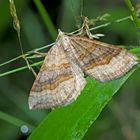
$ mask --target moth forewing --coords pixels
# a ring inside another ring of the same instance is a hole
[[[54,46],[50,49],[47,56],[44,61],[44,63],[41,68],[37,76],[30,93],[29,98],[29,105],[30,109],[37,108],[51,108],[59,106],[63,106],[70,103],[78,97],[83,89],[86,83],[85,79],[83,77],[83,73],[79,66],[74,64],[71,60],[67,58],[62,46],[61,45],[61,40],[58,40]]]

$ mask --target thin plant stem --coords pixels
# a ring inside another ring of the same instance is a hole
[[[50,44],[49,44],[45,46],[38,48],[34,50],[29,51],[24,54],[25,56],[26,57],[27,57],[32,54],[36,52],[37,51],[39,51],[50,47],[55,44],[55,42]],[[16,57],[9,60],[5,62],[0,64],[0,67],[8,64],[17,60],[24,57],[22,56],[24,55],[20,55]]]
[[[10,74],[24,70],[28,68],[27,64],[26,66],[21,67],[5,72],[0,74],[0,77],[2,77]],[[130,51],[136,54],[137,54],[137,55],[140,59],[140,53],[137,52],[140,52],[140,49],[138,48],[134,48],[136,49],[131,49]],[[37,62],[33,64],[31,64],[31,67],[33,67],[41,65],[43,62],[44,61],[40,61],[38,62]],[[139,61],[137,66],[140,67],[140,63]]]
[[[135,25],[136,26],[139,33],[140,36],[140,21],[137,16],[137,13],[133,6],[131,2],[131,0],[125,0],[125,2],[128,8],[131,13],[133,21]]]
[[[23,57],[22,56],[21,54],[20,56],[18,56],[5,62],[0,64],[0,67],[10,63],[15,61]]]
[[[23,49],[21,41],[20,33],[21,25],[20,27],[20,22],[17,15],[16,8],[14,2],[14,0],[9,0],[10,6],[10,12],[13,19],[13,26],[17,33],[19,41],[21,52],[23,55]]]
[[[92,28],[90,28],[90,31],[99,29],[105,27],[106,27],[115,23],[119,23],[126,20],[130,19],[130,16],[125,17],[120,19],[114,20],[116,21],[108,22],[106,23]]]
[[[57,35],[57,32],[54,25],[53,26],[52,20],[51,20],[47,11],[44,7],[40,0],[34,0],[34,2],[36,6],[37,7],[40,14],[47,28],[47,29],[49,32],[53,40],[55,40]]]
[[[5,121],[9,123],[18,127],[21,127],[22,125],[26,125],[30,128],[28,129],[32,129],[31,130],[35,128],[36,127],[22,120],[17,118],[2,111],[0,111],[0,119]]]
[[[82,18],[83,15],[83,10],[84,0],[81,0],[80,3],[81,4],[80,7],[80,14]]]
[[[2,77],[16,72],[24,70],[28,68],[27,64],[26,66],[20,67],[6,72],[0,74],[0,77]],[[42,64],[43,62],[44,61],[40,61],[38,62],[37,62],[33,64],[29,65],[32,67],[34,67]]]
[[[94,27],[89,29],[91,31],[96,30],[101,28],[106,27],[115,23],[119,23],[126,20],[130,19],[130,16],[125,17],[120,19],[118,19],[112,22],[108,22]],[[73,34],[78,32],[82,29],[81,28],[79,29],[74,31],[68,34]]]
[[[90,28],[90,31],[96,30],[101,28],[106,27],[114,23],[117,23],[130,19],[130,16],[125,17],[120,19],[118,19],[112,22],[108,22],[104,24],[99,25],[92,28]],[[54,42],[52,43],[47,45],[33,50],[26,52],[25,55],[27,56],[36,52],[36,51],[40,51],[44,49],[48,48],[54,45],[56,43]],[[15,61],[19,59],[19,58],[23,58],[23,56],[21,55],[19,56],[18,56],[12,59],[0,64],[0,67]],[[78,32],[79,30],[80,29],[76,30],[68,34],[73,34]]]
[[[90,28],[90,31],[96,30],[101,28],[106,27],[110,25],[115,23],[119,23],[123,21],[125,21],[131,18],[129,17],[131,16],[129,16],[119,19],[116,20],[112,22],[108,22],[104,24],[99,25],[92,28]],[[37,51],[41,51],[42,50],[50,47],[54,45],[56,43],[54,42],[52,43],[47,45],[33,50],[29,51],[24,54],[25,56],[26,57],[30,59],[31,58],[33,57],[29,55],[36,53]],[[21,71],[28,68],[27,66],[24,66],[22,67],[8,71],[0,74],[0,77],[8,75],[16,72]],[[12,59],[0,64],[0,67],[15,61],[21,58],[23,58],[23,56],[21,55],[19,56],[18,56]],[[37,66],[41,64],[43,62],[41,61],[36,63],[35,63],[30,66]],[[68,34],[73,34],[78,32],[80,30],[76,30],[70,33]]]
[[[31,70],[35,76],[35,73],[31,66],[30,65],[26,57],[26,55],[24,55],[24,53],[21,39],[20,28],[21,30],[20,22],[17,15],[16,8],[14,2],[14,0],[9,0],[10,6],[10,11],[11,15],[13,18],[13,26],[16,31],[17,31],[18,41],[19,39],[19,44],[21,51],[22,56],[21,54],[22,57],[25,61],[30,71]]]

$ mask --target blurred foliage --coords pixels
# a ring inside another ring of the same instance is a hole
[[[97,121],[94,124],[88,131],[83,140],[90,140],[94,139],[98,140],[102,140],[106,139],[111,140],[138,140],[140,131],[140,110],[139,112],[140,104],[140,94],[139,96],[140,88],[139,84],[140,82],[139,74],[140,76],[140,70],[138,69],[133,75],[126,83],[123,87],[113,98],[113,99],[101,114]],[[34,78],[33,74],[28,70],[16,73],[0,78],[0,110],[8,115],[18,119],[19,122],[23,122],[23,124],[17,123],[13,124],[7,121],[0,119],[0,140],[11,140],[26,139],[32,130],[32,128],[37,126],[42,119],[46,116],[49,111],[45,110],[41,110],[31,111],[28,109],[28,105],[27,101],[29,92],[33,82]],[[50,43],[54,41],[41,17],[39,12],[36,7],[34,1],[26,0],[15,0],[18,16],[21,23],[21,35],[23,46],[24,52],[43,46]],[[81,0],[66,0],[48,1],[42,0],[42,2],[56,29],[56,30],[60,28],[62,31],[69,32],[74,31],[76,28],[77,18],[80,14],[80,10]],[[0,63],[4,62],[13,58],[21,54],[20,49],[16,32],[13,28],[12,19],[9,9],[9,2],[4,0],[0,0]],[[137,31],[132,21],[128,20],[123,22],[112,24],[109,26],[92,32],[95,33],[102,33],[106,35],[99,40],[110,43],[128,46],[128,49],[132,48],[131,46],[139,46],[139,40]],[[110,14],[109,21],[113,21],[130,15],[124,1],[120,0],[115,1],[109,0],[84,0],[83,7],[83,15],[87,16],[92,19],[102,15],[106,13]],[[0,68],[0,73],[25,65],[26,65],[25,60],[21,59],[19,60],[4,66]],[[21,129],[23,125],[27,125],[28,124],[32,126],[31,128],[29,125],[29,130],[27,133],[25,130]],[[133,5],[137,5],[140,0],[133,0]],[[95,26],[103,23],[101,22],[97,22]]]

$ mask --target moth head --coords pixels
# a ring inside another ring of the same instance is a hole
[[[59,33],[58,36],[57,41],[59,41],[64,45],[68,45],[70,42],[69,36],[68,36],[63,32],[59,29],[59,31],[58,29]]]

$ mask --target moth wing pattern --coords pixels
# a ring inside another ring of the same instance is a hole
[[[138,63],[138,58],[133,54],[122,48],[95,40],[86,37],[80,36],[70,36],[60,31],[57,40],[55,44],[49,51],[39,72],[31,89],[28,102],[29,102],[29,108],[34,109],[39,108],[37,109],[45,108],[47,109],[66,105],[74,101],[79,96],[81,92],[84,88],[86,84],[86,80],[84,78],[84,73],[102,82],[113,80],[119,78],[129,71],[132,67]]]
[[[59,106],[63,106],[68,104],[75,100],[80,94],[86,84],[86,82],[82,75],[84,75],[81,69],[74,63],[67,59],[67,58],[62,47],[60,42],[58,41],[49,51],[39,72],[32,87],[29,97],[29,101],[28,99],[30,109],[42,108],[46,108],[46,109],[55,107]]]
[[[72,36],[70,37],[69,37],[71,48],[73,51],[77,62],[83,71],[88,75],[102,82],[103,82],[119,78],[125,74],[127,72],[135,65],[139,62],[137,62],[138,58],[135,55],[129,52],[125,49],[112,45],[98,41],[94,40],[92,40],[86,37],[76,36]]]

